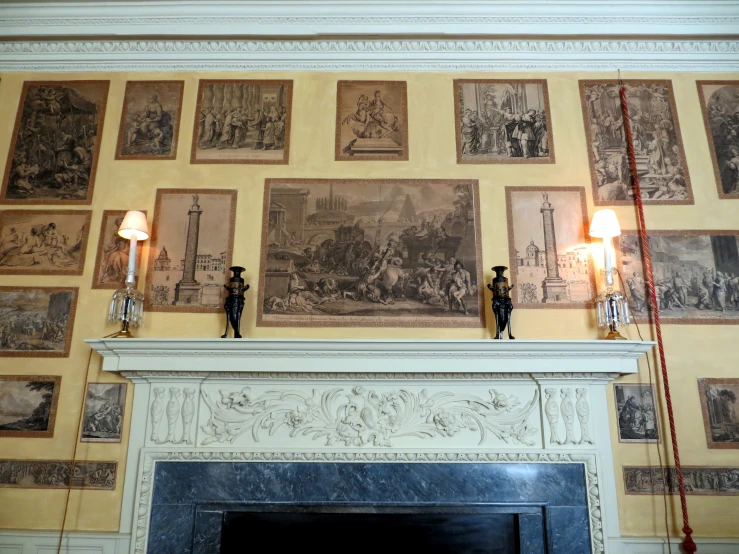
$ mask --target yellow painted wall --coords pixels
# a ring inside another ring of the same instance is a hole
[[[116,331],[105,322],[111,291],[90,289],[99,227],[104,209],[144,209],[153,214],[156,188],[235,188],[238,193],[234,262],[246,267],[246,280],[252,284],[243,318],[245,336],[291,338],[490,338],[487,329],[254,328],[264,179],[285,177],[384,178],[469,178],[480,180],[484,268],[508,263],[504,186],[509,185],[585,186],[590,214],[594,212],[577,79],[615,78],[615,74],[593,73],[475,73],[453,74],[425,73],[224,73],[146,73],[0,74],[0,164],[5,163],[23,80],[110,79],[111,83],[92,208],[93,214],[84,275],[78,277],[2,276],[1,283],[12,286],[76,285],[80,291],[70,357],[64,359],[0,358],[2,374],[59,374],[63,376],[56,427],[53,439],[0,439],[0,459],[70,459],[73,452],[90,349],[81,341]],[[294,80],[290,165],[189,165],[197,87],[199,78],[286,78]],[[453,78],[548,78],[556,165],[456,165],[452,86]],[[736,377],[735,341],[739,338],[739,326],[695,326],[667,325],[664,331],[683,465],[739,465],[739,450],[707,450],[696,382],[697,377]],[[410,162],[334,162],[336,81],[340,79],[408,79]],[[672,79],[695,201],[695,206],[646,207],[646,218],[649,229],[739,229],[739,201],[719,200],[696,90],[695,79],[738,79],[739,75],[715,74],[632,74],[625,77]],[[184,101],[176,161],[113,161],[126,80],[185,79]],[[117,489],[112,492],[72,490],[67,527],[71,530],[118,531],[131,398],[129,390],[123,444],[79,444],[77,459],[114,460],[119,462]],[[661,496],[623,496],[622,465],[658,465],[654,445],[618,444],[615,420],[612,416],[611,433],[614,451],[622,534],[634,536],[663,535],[664,514]],[[67,491],[0,488],[0,528],[59,529]],[[513,321],[516,337],[535,339],[592,339],[598,336],[591,310],[516,310]],[[739,537],[739,497],[690,497],[688,501],[696,536]],[[139,337],[218,337],[222,331],[222,316],[214,314],[179,314],[149,313]],[[94,356],[89,367],[90,382],[120,380],[101,371],[100,359]],[[623,229],[636,228],[633,208],[616,208]],[[646,364],[642,363],[641,374],[624,380],[647,382]],[[676,500],[671,499],[671,521],[680,512]],[[638,338],[633,326],[626,331],[629,338]],[[145,246],[142,277],[146,269],[147,251]],[[650,330],[642,325],[645,338],[650,338]],[[610,393],[610,415],[615,413]]]

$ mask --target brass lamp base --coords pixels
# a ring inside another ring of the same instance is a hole
[[[610,330],[605,339],[606,340],[627,340],[626,338],[621,335],[621,334],[614,330]]]
[[[134,337],[130,331],[126,328],[124,328],[119,331],[110,337],[111,338],[134,338]]]

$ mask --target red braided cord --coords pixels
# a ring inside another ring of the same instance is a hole
[[[674,418],[668,375],[660,322],[659,308],[654,283],[653,271],[645,222],[643,205],[637,171],[625,86],[621,86],[620,91],[621,104],[630,171],[638,212],[640,227],[639,231],[645,264],[659,352],[663,385],[668,415],[673,453],[682,513],[684,539],[682,544],[685,551],[690,554],[698,550],[692,538],[692,530],[689,524],[688,511]],[[667,487],[667,476],[663,475],[664,483]]]

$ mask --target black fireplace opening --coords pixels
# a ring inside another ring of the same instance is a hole
[[[326,554],[375,554],[379,551],[390,552],[422,552],[426,554],[515,554],[529,551],[521,542],[527,543],[526,533],[522,533],[521,518],[528,519],[527,532],[532,531],[530,524],[535,522],[540,540],[545,544],[545,506],[539,505],[413,506],[323,505],[274,505],[243,506],[223,510],[220,554],[243,554],[249,544],[269,545],[272,552],[297,552],[315,548]]]

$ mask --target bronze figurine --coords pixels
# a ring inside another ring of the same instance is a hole
[[[229,285],[223,285],[229,293],[225,301],[224,306],[226,314],[226,326],[225,331],[221,338],[227,338],[228,334],[229,322],[234,331],[234,338],[242,338],[240,331],[240,321],[245,302],[244,294],[249,288],[249,286],[240,275],[246,268],[238,266],[234,266],[229,268],[233,275],[229,281]]]
[[[486,286],[493,292],[492,308],[496,322],[496,331],[494,339],[502,339],[502,332],[507,329],[509,339],[516,339],[511,333],[511,315],[513,308],[513,303],[510,297],[510,290],[514,287],[508,285],[508,279],[503,274],[508,268],[504,266],[495,266],[492,269],[496,274],[491,283]]]

